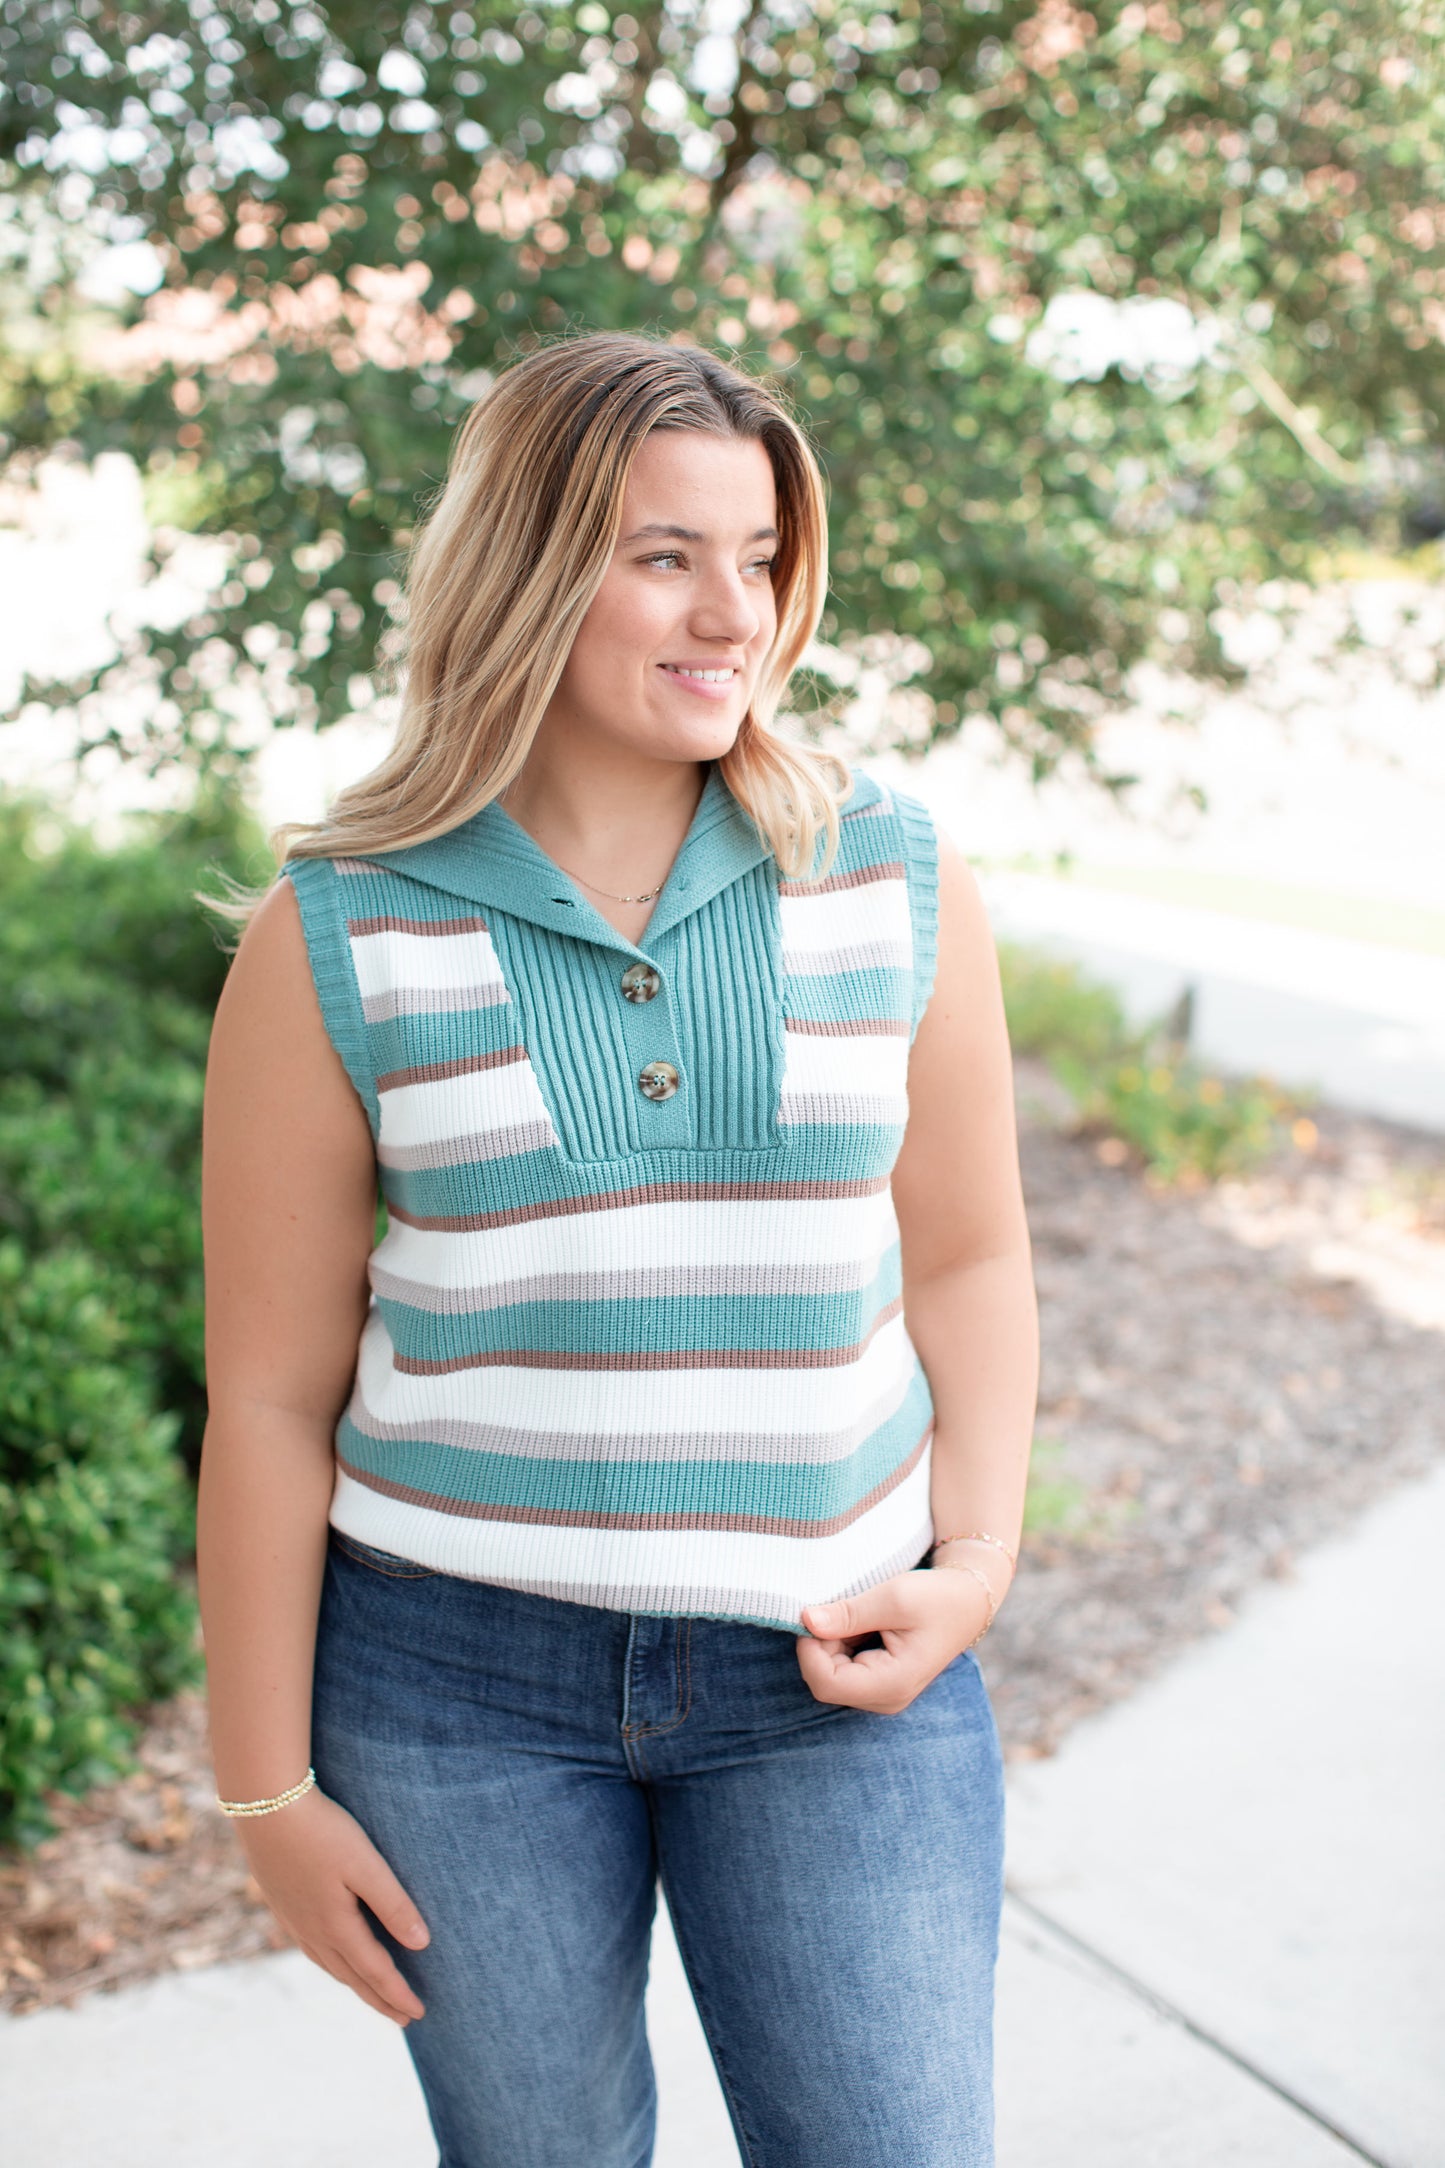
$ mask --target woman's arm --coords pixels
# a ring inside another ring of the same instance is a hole
[[[1039,1379],[1039,1334],[1030,1243],[1020,1177],[1011,1058],[996,951],[982,898],[965,858],[940,837],[938,957],[934,989],[915,1038],[908,1071],[909,1121],[891,1182],[901,1239],[906,1321],[929,1382],[934,1405],[932,1505],[938,1539],[984,1529],[1017,1553]],[[799,1639],[799,1661],[818,1698],[891,1711],[904,1707],[984,1626],[988,1601],[972,1575],[951,1570],[900,1575],[857,1598],[804,1612],[812,1640]],[[1008,1560],[992,1546],[969,1545],[947,1554],[979,1569],[1000,1602],[1012,1575]],[[887,1646],[851,1654],[846,1640],[880,1631]]]
[[[293,888],[284,881],[262,903],[241,942],[217,1011],[208,1062],[203,1161],[209,1414],[200,1475],[197,1552],[217,1787],[227,1800],[267,1799],[299,1782],[310,1763],[312,1669],[333,1479],[333,1432],[352,1380],[368,1298],[366,1270],[375,1224],[375,1160],[366,1114],[321,1021]],[[391,2017],[421,2015],[421,2006],[358,1911],[361,1895],[397,1937],[418,1946],[426,1940],[414,1907],[352,1817],[314,1790],[283,1810],[235,1823],[249,1862],[272,1908],[306,1952]]]

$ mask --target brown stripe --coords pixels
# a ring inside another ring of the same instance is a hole
[[[843,1021],[788,1017],[784,1019],[785,1031],[801,1034],[843,1038],[859,1036],[908,1036],[910,1027],[906,1020],[891,1018],[849,1019]]]
[[[384,914],[370,917],[347,919],[348,931],[354,938],[389,931],[393,931],[424,936],[447,936],[487,930],[485,921],[479,916],[466,916],[436,921],[423,920],[394,914]]]
[[[831,875],[824,880],[811,882],[780,880],[777,885],[779,895],[787,897],[811,897],[874,884],[887,880],[905,879],[905,868],[900,862],[884,862],[849,872]]]
[[[483,1501],[455,1500],[393,1481],[353,1465],[338,1450],[336,1458],[342,1469],[362,1485],[392,1499],[462,1518],[518,1524],[652,1532],[691,1531],[739,1532],[807,1538],[827,1537],[843,1532],[902,1484],[919,1464],[933,1430],[932,1417],[909,1456],[866,1495],[842,1513],[822,1521],[739,1514],[610,1514],[537,1507],[499,1506]]]
[[[686,1203],[720,1201],[820,1200],[870,1196],[889,1188],[889,1175],[864,1179],[831,1181],[749,1182],[666,1181],[587,1195],[548,1200],[492,1212],[450,1216],[413,1215],[388,1198],[388,1216],[421,1231],[470,1232],[546,1219],[653,1203]]]
[[[402,1069],[380,1075],[376,1080],[376,1091],[383,1092],[405,1086],[440,1081],[510,1065],[526,1059],[526,1047],[519,1045],[451,1061]]]
[[[846,1366],[860,1358],[880,1328],[903,1310],[901,1294],[877,1312],[865,1336],[855,1344],[815,1349],[709,1349],[582,1351],[515,1349],[487,1349],[436,1361],[393,1354],[392,1367],[396,1373],[428,1377],[452,1375],[482,1368],[499,1367],[596,1374],[616,1372],[646,1372],[688,1370],[759,1370],[784,1371]]]

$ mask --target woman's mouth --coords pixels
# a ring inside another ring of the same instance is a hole
[[[699,696],[715,700],[724,698],[741,673],[736,666],[694,666],[669,664],[659,666],[667,676]]]

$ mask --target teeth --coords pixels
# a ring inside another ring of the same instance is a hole
[[[705,682],[729,682],[736,674],[735,669],[711,670],[690,669],[680,666],[663,666],[674,674]]]

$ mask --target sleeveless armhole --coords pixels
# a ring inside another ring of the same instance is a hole
[[[287,861],[280,871],[296,892],[311,970],[325,1028],[366,1110],[374,1139],[380,1135],[380,1108],[370,1054],[367,1028],[341,893],[341,878],[326,858],[298,858]]]
[[[905,862],[913,941],[913,996],[910,1045],[915,1037],[935,984],[938,935],[938,839],[932,816],[920,800],[895,790],[891,795],[900,827]]]

